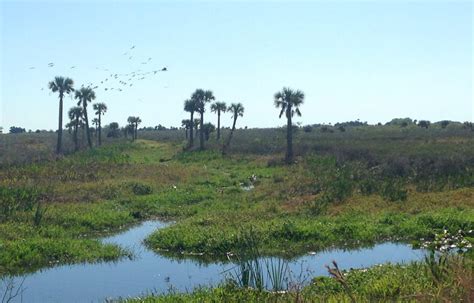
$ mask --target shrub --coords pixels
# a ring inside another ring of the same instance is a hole
[[[130,184],[132,191],[135,195],[148,195],[152,193],[153,192],[152,187],[146,184],[137,182],[135,182]]]

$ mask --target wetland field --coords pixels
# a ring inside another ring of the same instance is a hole
[[[236,129],[231,147],[224,156],[214,136],[210,138],[204,151],[186,148],[185,130],[139,131],[137,140],[107,138],[102,146],[73,153],[72,141],[65,135],[65,156],[56,156],[54,152],[55,133],[0,135],[1,160],[0,175],[0,293],[16,302],[83,302],[125,301],[130,302],[295,302],[432,301],[467,302],[473,300],[474,180],[474,137],[472,131],[454,123],[446,128],[436,127],[364,126],[348,127],[343,131],[319,126],[294,128],[294,161],[291,166],[284,162],[286,129]]]

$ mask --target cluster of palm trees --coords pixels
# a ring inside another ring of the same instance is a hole
[[[280,109],[280,119],[284,114],[287,119],[287,148],[285,160],[288,164],[292,163],[294,159],[293,146],[293,128],[292,119],[295,114],[301,117],[301,112],[299,108],[304,102],[305,94],[300,90],[294,90],[285,86],[282,90],[274,94],[274,103],[275,107]],[[193,147],[194,141],[193,128],[197,128],[198,123],[200,126],[200,130],[204,130],[204,115],[206,104],[215,99],[213,93],[209,90],[198,89],[190,96],[192,97],[184,102],[184,110],[190,113],[190,119],[182,120],[182,125],[186,130],[186,138],[190,129],[189,142],[189,148]],[[221,140],[221,114],[227,112],[232,113],[233,121],[231,131],[228,138],[222,147],[223,154],[225,154],[231,142],[235,130],[237,118],[243,116],[244,108],[241,103],[234,103],[227,107],[226,102],[216,102],[210,105],[211,111],[217,114],[217,140]],[[200,149],[204,150],[204,131],[200,131]],[[194,113],[200,114],[200,119],[194,119]]]
[[[89,103],[96,99],[95,92],[89,87],[82,87],[76,91],[74,88],[74,82],[71,78],[56,77],[53,81],[49,82],[49,89],[55,93],[57,92],[59,96],[59,111],[58,134],[56,153],[61,154],[62,152],[63,118],[63,100],[65,96],[74,93],[74,98],[77,99],[77,106],[71,108],[68,113],[70,121],[66,126],[71,129],[73,129],[74,134],[73,134],[75,150],[79,150],[78,137],[78,131],[79,127],[85,127],[85,131],[89,148],[93,147],[87,109]],[[98,145],[102,145],[101,127],[102,129],[101,118],[107,111],[107,106],[103,103],[97,103],[92,106],[98,118],[93,123],[97,125],[98,131]]]
[[[74,131],[73,139],[74,137],[75,150],[79,150],[78,137],[78,129],[85,127],[85,131],[89,148],[93,147],[89,125],[88,113],[87,108],[89,103],[96,99],[96,95],[92,88],[84,86],[77,90],[74,89],[74,83],[72,79],[61,77],[55,77],[55,79],[49,83],[49,89],[53,92],[59,94],[59,116],[57,146],[56,151],[58,154],[62,153],[63,111],[63,100],[65,96],[75,93],[74,98],[77,99],[77,106],[71,108],[68,113],[70,121],[66,126]],[[203,122],[207,104],[216,99],[211,90],[196,89],[192,94],[190,98],[184,101],[184,110],[190,113],[190,119],[182,120],[182,124],[186,131],[187,139],[189,130],[189,139],[188,148],[194,147],[194,129],[199,130],[199,149],[204,151],[205,145],[205,139],[208,139],[211,127]],[[295,90],[285,87],[282,90],[274,94],[274,105],[281,110],[279,115],[280,119],[284,114],[287,119],[287,149],[285,159],[286,163],[292,163],[294,158],[292,142],[293,140],[293,130],[292,119],[295,114],[301,116],[299,107],[304,101],[304,93],[299,90]],[[227,139],[222,147],[222,153],[225,154],[231,142],[235,129],[238,117],[242,117],[244,113],[244,106],[240,103],[233,103],[228,107],[225,102],[216,101],[210,107],[211,111],[217,114],[217,141],[221,141],[221,117],[222,113],[231,112],[233,121],[231,131]],[[102,117],[107,111],[107,107],[105,103],[94,103],[93,108],[97,117],[92,122],[97,127],[98,139],[98,145],[102,145]],[[138,129],[138,125],[142,122],[139,117],[131,116],[128,119],[128,125],[125,131],[131,133],[134,140],[137,139]],[[199,114],[199,119],[194,118],[195,113]]]
[[[206,110],[206,105],[216,99],[211,90],[196,89],[191,95],[190,99],[185,100],[184,105],[184,110],[190,113],[190,119],[182,120],[182,124],[186,131],[186,137],[189,129],[189,142],[188,147],[191,148],[194,146],[194,133],[193,128],[197,128],[199,124],[199,130],[200,140],[199,149],[202,150],[206,147],[204,146],[206,131],[206,125],[204,122],[204,114]],[[230,144],[235,128],[237,117],[242,117],[245,109],[241,103],[234,103],[227,107],[226,102],[218,102],[212,103],[210,109],[217,114],[217,140],[221,140],[221,113],[230,112],[233,114],[233,125],[227,141],[223,146],[223,154]],[[198,113],[200,118],[198,119],[194,119],[194,113]]]
[[[142,121],[139,117],[131,116],[129,116],[127,120],[128,124],[127,128],[125,130],[126,134],[129,133],[133,134],[132,135],[132,139],[135,140],[137,139],[138,135],[138,126]]]

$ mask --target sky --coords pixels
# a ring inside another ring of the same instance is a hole
[[[182,119],[189,118],[182,104],[196,88],[211,89],[219,102],[242,102],[246,111],[238,126],[269,127],[284,125],[285,121],[278,118],[279,110],[273,107],[273,94],[286,86],[305,92],[305,101],[301,107],[302,117],[295,120],[301,124],[332,123],[359,119],[370,123],[385,122],[397,117],[410,117],[414,119],[470,121],[474,120],[473,79],[473,5],[471,1],[260,1],[110,1],[16,1],[0,0],[0,125],[7,129],[12,125],[32,129],[56,129],[58,121],[58,95],[48,91],[47,84],[56,76],[72,77],[76,88],[91,83],[98,85],[95,102],[105,102],[109,107],[102,123],[117,122],[124,125],[128,116],[140,116],[144,126],[180,126]],[[168,71],[148,74],[141,80],[121,78],[133,86],[109,82],[99,84],[112,74],[126,74],[140,69],[139,73],[149,72],[167,67]],[[71,97],[66,97],[64,115],[67,123],[67,110],[77,102]],[[223,126],[231,125],[231,114],[225,114],[222,119]],[[207,113],[204,119],[215,124],[216,115]]]

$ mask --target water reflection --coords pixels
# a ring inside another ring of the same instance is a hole
[[[89,264],[65,265],[42,270],[25,276],[23,298],[23,302],[103,302],[106,298],[134,297],[150,291],[157,292],[166,292],[171,289],[182,291],[189,291],[198,286],[205,286],[214,285],[226,278],[226,273],[232,273],[236,269],[234,264],[217,261],[213,262],[201,262],[197,260],[172,258],[155,253],[145,248],[142,244],[144,238],[158,228],[162,228],[168,224],[157,221],[148,221],[121,234],[103,239],[107,243],[114,243],[133,250],[138,256],[132,260],[126,259],[116,262]],[[314,276],[328,274],[324,266],[336,259],[341,269],[368,267],[377,264],[389,262],[398,263],[422,259],[424,251],[414,250],[409,245],[393,243],[384,243],[368,248],[352,250],[333,249],[292,259],[287,263],[290,271],[296,275],[303,271]],[[20,282],[24,277],[18,277],[16,281]]]

